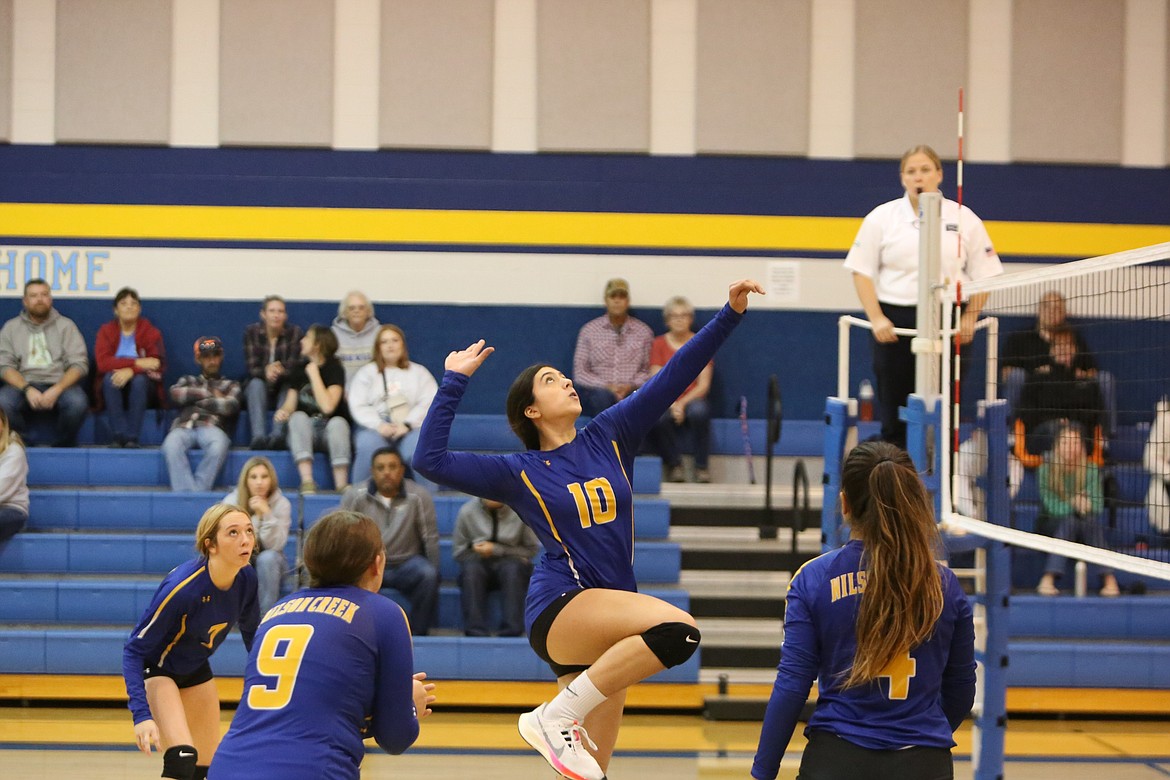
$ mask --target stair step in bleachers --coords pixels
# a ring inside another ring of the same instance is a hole
[[[0,656],[3,674],[71,674],[120,675],[122,651],[127,630],[59,628],[50,629],[31,628],[0,630]],[[485,638],[429,636],[414,638],[415,667],[434,679],[540,681],[554,680],[550,668],[531,651],[526,638]],[[233,630],[212,658],[213,669],[218,676],[242,677],[246,662],[246,653],[240,636]],[[688,662],[655,675],[649,682],[678,683],[698,682],[699,656],[697,652]]]
[[[18,534],[0,550],[0,571],[15,574],[164,574],[180,563],[194,556],[194,543],[192,534],[152,533],[90,533],[46,532]],[[681,549],[676,542],[640,542],[637,547],[634,564],[635,575],[641,583],[677,584],[681,565]],[[440,577],[445,580],[454,580],[459,570],[452,553],[453,542],[449,537],[440,540]]]
[[[87,489],[32,489],[30,493],[29,531],[50,531],[152,530],[193,533],[198,519],[208,507],[224,498],[224,492],[177,493],[145,490]],[[636,497],[634,501],[636,537],[641,540],[667,539],[670,528],[670,504],[663,499]],[[440,536],[451,536],[459,510],[470,498],[462,494],[441,493],[433,496]],[[302,497],[306,529],[323,514],[339,507],[340,494],[317,494]],[[295,502],[298,497],[294,492],[288,497]]]
[[[76,448],[32,448],[28,450],[29,473],[28,482],[30,486],[69,486],[88,485],[108,487],[145,487],[170,488],[164,457],[159,449],[112,449],[92,447]],[[280,484],[287,487],[300,484],[296,468],[288,451],[255,451],[234,448],[230,452],[216,484],[224,487],[225,492],[234,487],[236,478],[246,461],[254,455],[262,455],[272,460]],[[638,456],[631,478],[635,494],[657,495],[661,486],[661,459],[651,456]],[[331,470],[325,455],[319,453],[314,456],[313,476],[319,486],[333,485]],[[188,455],[193,468],[201,461],[202,450],[192,450]]]
[[[149,604],[158,586],[158,578],[142,579],[83,577],[63,581],[0,576],[0,621],[12,624],[35,624],[124,625],[127,630],[139,620]],[[463,626],[460,604],[460,590],[455,584],[444,584],[440,590],[438,626],[462,631]],[[689,595],[681,588],[655,587],[643,591],[685,610],[689,608]],[[498,592],[492,592],[489,602],[491,626],[500,624]],[[396,592],[389,589],[382,591],[408,609],[410,605]]]
[[[519,443],[504,414],[458,414],[451,429],[450,445],[452,449],[487,452],[510,452],[519,450]],[[785,420],[781,438],[775,445],[776,454],[783,456],[817,456],[823,454],[823,421],[819,419],[805,420]],[[737,418],[716,418],[711,421],[710,452],[716,455],[742,455],[744,451],[743,423]],[[148,410],[144,420],[139,442],[145,446],[159,446],[178,412],[171,410]],[[77,440],[82,445],[106,445],[113,439],[105,413],[91,413],[85,418]],[[767,421],[763,419],[749,419],[747,437],[753,452],[764,452],[766,445]],[[247,412],[242,412],[233,435],[233,445],[241,447],[249,446],[250,428]],[[35,425],[31,439],[36,442],[48,442],[54,434],[50,425]],[[872,423],[863,423],[860,430],[863,438],[875,430]],[[690,444],[684,432],[680,445],[689,453]]]

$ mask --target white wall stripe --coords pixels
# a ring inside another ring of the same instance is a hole
[[[379,136],[379,115],[381,9],[379,0],[335,0],[334,36],[333,145],[334,149],[377,149]]]
[[[12,117],[11,139],[13,143],[50,144],[55,142],[55,119],[56,3],[43,0],[14,0],[13,8]]]
[[[172,22],[173,27],[170,141],[172,146],[215,147],[219,145],[219,77],[220,5],[199,0],[173,0]]]
[[[1129,166],[1167,166],[1167,114],[1165,108],[1168,96],[1167,79],[1168,12],[1166,0],[1126,0],[1125,17],[1124,73],[1122,143],[1122,164]]]
[[[537,148],[537,15],[536,0],[496,0],[494,50],[492,137],[492,150],[499,152],[535,152]]]
[[[812,0],[811,32],[809,156],[813,158],[851,158],[854,152],[855,46],[855,0]]]
[[[1009,162],[1011,158],[1011,132],[1012,0],[970,0],[968,20],[968,85],[966,90],[964,154],[966,160],[984,162]]]
[[[696,149],[696,125],[697,0],[653,0],[651,11],[651,105],[650,154],[694,155]]]

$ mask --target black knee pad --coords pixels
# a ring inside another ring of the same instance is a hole
[[[667,669],[683,664],[693,655],[701,640],[701,634],[697,628],[686,623],[678,622],[666,622],[653,627],[642,633],[641,636],[649,648]]]
[[[197,765],[192,776],[192,780],[207,780],[209,770],[209,766],[201,765]]]
[[[162,777],[177,780],[192,780],[196,767],[198,753],[195,747],[190,745],[180,745],[169,748],[164,752]]]

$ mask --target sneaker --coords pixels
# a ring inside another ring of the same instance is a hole
[[[583,742],[596,750],[596,746],[589,738],[584,728],[574,721],[563,721],[549,722],[542,719],[547,702],[534,710],[521,715],[518,724],[520,734],[524,740],[541,754],[554,770],[570,780],[605,780],[605,776],[597,762],[584,746]]]
[[[1111,598],[1120,596],[1120,590],[1118,585],[1114,582],[1110,582],[1103,587],[1099,592],[1099,595],[1103,597],[1107,597]]]
[[[711,482],[710,472],[706,469],[696,469],[695,482],[703,484],[707,484]]]
[[[303,495],[314,495],[318,492],[318,488],[314,480],[310,479],[302,482],[300,489],[300,493]]]
[[[680,464],[669,469],[667,480],[672,483],[680,483],[685,482],[685,473],[683,468]]]
[[[1037,587],[1036,591],[1039,595],[1046,596],[1057,596],[1060,592],[1058,588],[1053,584],[1043,579]]]
[[[254,451],[261,451],[269,449],[269,437],[262,435],[253,437],[250,443],[250,449]]]

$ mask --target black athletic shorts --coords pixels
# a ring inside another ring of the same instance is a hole
[[[557,616],[573,598],[582,593],[583,588],[564,592],[552,602],[534,621],[529,636],[530,645],[539,657],[547,663],[558,678],[565,675],[579,673],[588,669],[590,665],[562,665],[552,660],[548,653],[547,644],[548,633]]]
[[[167,677],[173,680],[179,689],[191,688],[214,679],[209,662],[205,661],[200,667],[193,672],[186,674],[175,674],[150,664],[144,664],[144,679],[155,677]]]
[[[856,780],[861,777],[870,780],[953,780],[954,774],[952,757],[949,749],[917,746],[894,750],[873,750],[856,745],[828,731],[813,729],[808,732],[808,745],[804,750],[797,780]]]

